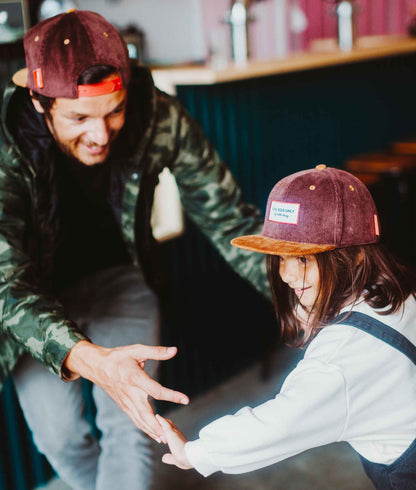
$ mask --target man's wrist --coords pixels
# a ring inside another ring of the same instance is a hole
[[[62,365],[62,374],[64,378],[69,381],[75,380],[81,377],[89,378],[88,371],[89,371],[88,367],[90,358],[93,354],[99,347],[86,340],[79,340],[69,352]]]

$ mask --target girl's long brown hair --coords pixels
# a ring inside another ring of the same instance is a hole
[[[315,255],[319,271],[320,282],[319,291],[306,328],[299,319],[296,313],[297,309],[302,307],[293,291],[281,280],[279,272],[279,256],[271,255],[267,256],[267,264],[268,276],[274,302],[277,317],[281,325],[281,339],[290,345],[303,346],[317,334],[319,330],[333,320],[345,305],[357,302],[362,296],[366,302],[375,309],[384,309],[380,314],[386,315],[397,311],[410,294],[415,293],[416,286],[415,273],[407,267],[397,261],[381,243],[341,248]]]

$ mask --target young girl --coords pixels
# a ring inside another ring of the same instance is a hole
[[[345,171],[320,165],[314,169],[295,173],[278,182],[270,193],[262,234],[235,238],[232,243],[238,247],[267,254],[269,279],[284,340],[298,346],[308,345],[303,359],[289,375],[275,398],[255,408],[243,408],[235,414],[219,418],[202,429],[197,440],[188,442],[172,423],[158,416],[171,452],[163,456],[163,461],[185,469],[194,467],[205,476],[219,470],[228,473],[243,473],[269,465],[314,447],[338,441],[347,441],[359,454],[368,475],[378,489],[415,489],[416,485],[416,316],[415,281],[410,271],[396,262],[378,242],[380,233],[377,212],[368,190],[357,178]]]

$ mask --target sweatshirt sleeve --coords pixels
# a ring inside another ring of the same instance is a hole
[[[218,419],[203,428],[199,434],[199,439],[186,443],[185,450],[190,462],[202,475],[207,476],[216,471],[227,473],[244,473],[267,466],[300,453],[308,449],[341,440],[347,418],[347,401],[345,381],[341,371],[335,366],[316,360],[302,360],[287,378],[279,394],[273,399],[254,408],[245,407],[233,415],[228,415]]]

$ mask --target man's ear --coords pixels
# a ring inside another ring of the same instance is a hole
[[[34,106],[37,112],[44,114],[45,112],[40,103],[37,99],[33,97],[33,92],[34,91],[30,90],[30,94],[32,103]]]

